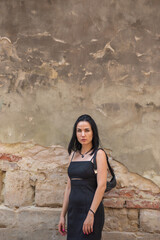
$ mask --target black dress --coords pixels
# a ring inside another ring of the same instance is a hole
[[[71,190],[69,198],[68,212],[67,217],[67,240],[101,240],[101,236],[104,223],[104,207],[102,201],[100,203],[94,216],[94,220],[93,231],[89,234],[84,234],[82,228],[90,207],[91,207],[92,202],[95,192],[97,185],[96,176],[94,172],[94,167],[91,159],[90,161],[72,161],[72,159],[68,168],[68,174],[70,178],[71,182]]]

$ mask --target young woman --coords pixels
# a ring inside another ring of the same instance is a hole
[[[94,168],[93,159],[95,151],[99,148],[99,139],[98,130],[95,122],[90,116],[85,114],[79,117],[75,123],[73,130],[73,134],[68,147],[68,151],[70,156],[69,162],[68,173],[68,180],[65,192],[62,210],[58,227],[60,234],[64,236],[67,234],[67,240],[101,240],[102,231],[104,223],[104,207],[102,201],[103,196],[106,188],[107,176],[107,164],[105,152],[100,148],[97,152],[96,158],[97,168],[97,176],[95,175]],[[67,231],[65,229],[65,217],[67,213]]]

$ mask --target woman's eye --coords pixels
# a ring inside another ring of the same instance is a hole
[[[84,131],[86,132],[90,132],[90,129],[85,129]],[[77,132],[82,132],[82,130],[81,129],[77,129]]]

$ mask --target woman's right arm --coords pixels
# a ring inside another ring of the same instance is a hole
[[[64,235],[62,236],[66,235],[65,226],[65,217],[68,209],[69,199],[70,192],[71,188],[71,184],[69,176],[67,182],[67,183],[64,195],[63,205],[61,213],[59,222],[58,227],[58,229],[61,235]]]

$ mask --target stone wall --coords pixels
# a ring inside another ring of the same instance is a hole
[[[67,180],[68,153],[63,147],[56,145],[45,147],[31,142],[27,142],[10,144],[0,144],[0,235],[0,240],[60,240],[66,237],[61,237],[58,231],[58,223],[63,201],[63,196]],[[103,240],[111,239],[116,240],[160,240],[160,231],[159,227],[160,217],[160,188],[154,182],[128,170],[124,165],[117,161],[112,159],[110,150],[106,149],[111,164],[114,169],[117,179],[117,187],[111,191],[105,194],[103,201],[105,208],[105,222],[103,234]]]
[[[71,135],[72,127],[76,119],[80,114],[87,113],[91,114],[96,121],[99,128],[100,136],[104,147],[112,149],[114,158],[119,160],[131,170],[151,179],[160,186],[160,150],[159,146],[160,138],[160,84],[159,80],[160,58],[159,50],[160,38],[159,26],[160,18],[160,0],[87,0],[83,1],[67,0],[56,1],[52,0],[11,0],[0,0],[0,7],[0,122],[0,141],[6,143],[20,142],[33,140],[37,143],[46,146],[54,144],[59,144],[66,148]]]

